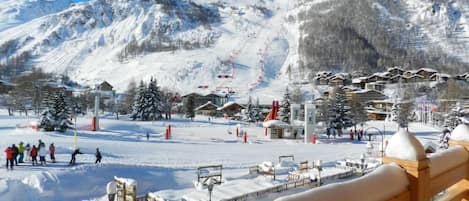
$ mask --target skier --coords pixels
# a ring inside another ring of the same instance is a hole
[[[38,145],[36,147],[38,150],[38,152],[40,148],[42,143],[43,143],[41,139],[38,140]]]
[[[96,154],[95,152],[96,159],[95,163],[99,163],[97,162],[101,163],[102,156],[99,150],[99,148],[96,148]]]
[[[148,131],[146,134],[147,141],[149,141],[149,138],[150,136]]]
[[[30,154],[31,148],[29,144],[30,143],[26,144],[25,151],[25,153],[26,155],[24,159],[26,160],[24,161],[29,161],[30,159]]]
[[[18,165],[18,161],[17,159],[19,151],[15,144],[13,144],[11,148],[13,151],[13,158],[15,165]]]
[[[350,131],[350,138],[352,142],[354,139],[354,134],[352,128]]]
[[[23,142],[20,142],[19,144],[18,151],[19,157],[18,162],[20,163],[24,163],[23,158],[24,160],[24,154],[25,148]]]
[[[8,166],[10,163],[10,169],[13,170],[13,161],[14,163],[13,154],[14,156],[13,151],[14,150],[10,147],[9,147],[5,150],[6,158],[6,167],[8,170]]]
[[[79,154],[84,154],[81,152],[80,151],[78,147],[77,150],[76,148],[72,154],[72,157],[70,163],[68,164],[73,165],[74,165],[76,161],[76,155]]]
[[[46,158],[45,160],[47,153],[48,155],[48,152],[46,148],[44,143],[42,143],[39,150],[39,155],[41,167],[42,165],[46,165]]]
[[[108,198],[109,201],[114,201],[115,199],[115,197],[117,190],[116,184],[114,180],[110,182],[108,182],[106,190],[107,190]]]
[[[55,155],[55,148],[54,143],[51,143],[49,147],[49,152],[52,163],[55,163],[56,162]]]
[[[329,140],[330,138],[330,134],[331,136],[330,129],[331,128],[326,128],[326,134],[328,138]]]
[[[33,147],[31,149],[30,153],[32,164],[33,166],[37,165],[37,160],[38,150],[34,144]]]

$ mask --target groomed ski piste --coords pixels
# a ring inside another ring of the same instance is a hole
[[[366,142],[350,141],[347,134],[337,139],[320,138],[318,144],[304,144],[302,140],[274,139],[264,136],[263,128],[254,124],[249,125],[244,123],[223,119],[212,119],[210,123],[207,117],[199,116],[192,121],[175,115],[172,120],[149,122],[130,121],[123,117],[117,121],[113,115],[103,115],[100,120],[101,129],[96,132],[89,131],[91,119],[88,115],[77,119],[77,145],[84,154],[77,156],[78,165],[68,166],[75,141],[73,129],[64,133],[33,131],[28,125],[37,118],[30,117],[8,116],[6,110],[0,110],[0,147],[4,149],[12,144],[17,144],[21,141],[35,146],[40,138],[47,146],[51,143],[55,143],[57,163],[49,163],[45,166],[32,166],[28,162],[15,167],[12,171],[6,169],[3,162],[0,171],[0,200],[47,201],[80,200],[106,200],[106,184],[116,176],[135,179],[137,183],[137,190],[139,195],[150,193],[166,200],[180,200],[192,196],[202,200],[208,199],[195,196],[208,196],[207,189],[197,190],[193,182],[197,180],[196,168],[205,165],[223,165],[223,183],[214,187],[214,201],[219,192],[223,191],[227,197],[233,197],[259,189],[265,189],[285,182],[289,169],[286,165],[275,181],[269,176],[249,175],[248,168],[269,161],[278,166],[278,155],[294,155],[296,164],[300,161],[322,160],[324,168],[322,175],[335,174],[327,171],[339,171],[334,167],[337,160],[348,158],[359,158],[367,149]],[[416,123],[410,125],[409,131],[414,134],[424,143],[438,140],[439,129]],[[386,139],[396,132],[396,125],[391,122],[379,122],[369,121],[364,127],[386,128]],[[278,197],[306,190],[308,186],[280,192],[265,194],[256,200],[272,200]],[[246,145],[243,139],[234,134],[238,123],[247,132],[248,138]],[[98,146],[103,154],[103,164],[94,164],[94,153]],[[165,140],[163,133],[168,125],[172,126],[171,139]],[[373,142],[381,142],[380,136],[376,136]],[[5,154],[1,154],[0,161],[5,162]],[[150,140],[145,139],[147,131],[150,135]]]

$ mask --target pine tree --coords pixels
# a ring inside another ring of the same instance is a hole
[[[449,140],[451,135],[451,131],[446,126],[445,130],[444,128],[441,134],[440,133],[439,148],[442,149],[448,149],[449,145]]]
[[[44,101],[45,110],[41,113],[40,122],[40,127],[47,131],[53,131],[57,129],[62,132],[71,127],[72,123],[70,120],[71,116],[70,113],[70,109],[65,98],[63,91],[57,91],[54,97],[48,96]]]
[[[353,122],[351,118],[350,106],[348,104],[345,93],[342,89],[338,88],[336,91],[335,97],[332,102],[331,106],[330,119],[331,127],[336,129],[339,131],[339,135],[341,134],[342,130],[343,129],[348,127],[353,126]]]
[[[325,98],[323,102],[322,100],[319,105],[317,116],[317,120],[320,121],[324,122],[324,125],[329,128],[330,127],[331,113],[331,106],[332,106],[331,102],[332,102],[329,98]]]
[[[259,98],[257,98],[255,107],[253,109],[253,113],[255,114],[253,114],[255,121],[263,121],[265,118],[263,114],[262,115],[260,105]]]
[[[290,96],[288,88],[286,88],[286,91],[284,95],[283,99],[281,103],[279,112],[278,117],[278,119],[284,122],[289,123],[290,123],[290,109],[291,111],[290,104]]]
[[[303,93],[300,88],[301,87],[295,87],[292,92],[291,95],[291,103],[294,103],[299,104],[303,103]]]
[[[148,96],[146,95],[147,91],[145,85],[145,84],[142,80],[138,86],[136,95],[134,99],[132,114],[131,113],[130,118],[132,118],[132,120],[136,120],[138,119],[142,120],[146,120],[148,115],[146,113],[145,108],[146,102],[145,98]]]
[[[360,124],[367,121],[368,119],[368,114],[365,109],[365,108],[362,103],[361,103],[357,100],[352,100],[351,103],[351,112],[354,125]]]
[[[133,105],[137,92],[137,86],[135,82],[136,81],[131,80],[129,83],[129,84],[125,93],[126,95],[125,100],[124,98],[124,102],[125,108],[124,109],[125,113],[132,113],[133,109]]]
[[[392,121],[396,121],[399,127],[400,128],[407,128],[410,121],[411,121],[412,117],[412,104],[410,103],[395,103],[393,106],[392,110],[391,108],[392,114]]]
[[[186,100],[185,98],[184,105],[184,110],[186,118],[190,118],[192,120],[195,116],[194,105],[194,103],[195,105],[193,96],[188,96]]]
[[[446,117],[445,120],[444,125],[445,123],[445,127],[447,127],[451,130],[452,130],[457,126],[462,123],[461,118],[464,117],[463,110],[463,108],[460,103],[457,103],[457,105],[451,109],[451,111],[447,114],[444,116]]]
[[[52,106],[50,94],[46,94],[44,97],[42,104],[43,108],[44,108],[39,119],[39,126],[46,131],[53,131],[54,129],[53,117],[53,113],[56,113],[51,109],[53,109]]]
[[[246,107],[246,109],[244,111],[243,117],[242,117],[244,121],[250,122],[254,122],[255,120],[253,112],[253,109],[252,98],[253,97],[249,96],[248,101]]]
[[[391,120],[397,123],[399,128],[407,128],[410,121],[411,121],[415,118],[415,114],[413,111],[413,95],[410,91],[406,91],[404,92],[399,92],[399,94],[391,109]]]
[[[398,103],[394,102],[391,109],[391,121],[393,121],[397,122],[397,121],[399,114],[399,107]]]
[[[156,79],[151,78],[150,82],[149,83],[146,95],[145,110],[148,115],[148,119],[146,120],[154,120],[161,119],[162,117],[162,106],[161,93],[158,86],[157,87],[157,83]]]
[[[65,99],[65,95],[63,91],[58,91],[56,94],[53,107],[55,111],[54,119],[55,121],[55,128],[62,132],[64,132],[66,129],[71,128],[72,123],[70,119],[71,119],[71,115],[70,108],[67,103],[69,102]]]

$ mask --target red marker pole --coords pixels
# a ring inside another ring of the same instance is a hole
[[[267,131],[268,128],[265,128],[265,135],[266,137],[268,133],[268,129]]]
[[[169,133],[171,136],[171,125],[168,125]]]
[[[313,133],[312,138],[312,144],[316,144],[316,135],[317,134]]]
[[[165,133],[165,139],[168,140],[169,138],[169,130],[170,129],[166,128]]]
[[[96,127],[96,117],[92,117],[91,131],[96,131],[97,130]]]
[[[239,137],[239,128],[237,126],[236,131],[236,137]]]
[[[245,131],[244,134],[244,143],[247,143],[247,131]]]

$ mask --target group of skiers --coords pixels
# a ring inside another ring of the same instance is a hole
[[[55,147],[54,142],[50,144],[47,150],[46,145],[42,140],[38,139],[38,144],[31,147],[29,143],[25,145],[21,141],[17,147],[14,143],[13,145],[5,149],[6,161],[6,168],[13,170],[14,165],[18,166],[18,163],[23,163],[30,160],[33,166],[38,165],[37,158],[39,156],[40,165],[45,167],[46,163],[46,156],[49,155],[51,163],[56,163],[55,152]],[[69,165],[74,165],[76,160],[76,154],[83,154],[77,147],[72,154],[71,162],[70,160]],[[96,159],[95,163],[101,163],[102,156],[99,148],[96,148],[96,154],[95,152]]]

